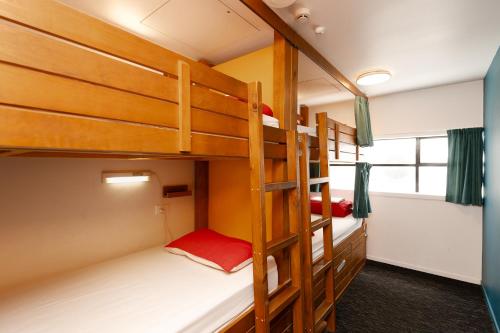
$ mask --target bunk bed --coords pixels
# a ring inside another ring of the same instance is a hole
[[[0,2],[0,86],[0,156],[41,157],[193,159],[198,160],[237,158],[248,159],[250,166],[253,264],[238,272],[229,274],[211,270],[188,259],[154,249],[90,267],[3,295],[0,307],[0,330],[20,332],[31,327],[47,327],[52,332],[95,330],[96,324],[108,331],[145,331],[133,325],[149,322],[148,331],[202,331],[239,332],[253,330],[260,332],[302,332],[301,257],[301,231],[298,213],[297,132],[263,126],[260,83],[244,83],[126,32],[53,1],[7,0]],[[286,191],[288,224],[281,237],[267,241],[264,192]],[[288,170],[287,178],[275,183],[265,183],[264,158],[284,161]],[[215,318],[205,315],[213,310],[227,314],[208,329],[200,325]],[[274,253],[288,250],[290,260],[280,264],[272,259]],[[291,273],[285,281],[278,283],[277,271],[287,270]],[[186,310],[180,316],[178,308]]]
[[[305,325],[312,331],[322,331],[326,328],[330,331],[335,331],[335,305],[350,283],[363,267],[366,260],[366,220],[353,218],[351,214],[343,218],[332,217],[330,188],[329,167],[331,162],[346,162],[351,163],[359,159],[359,148],[356,144],[356,130],[350,127],[328,118],[326,113],[318,113],[316,117],[316,134],[311,135],[311,129],[301,129],[300,140],[300,159],[302,210],[304,273],[304,284],[305,294],[304,301],[306,309],[304,315]],[[319,197],[321,202],[321,214],[311,214],[311,204],[308,198]],[[319,164],[319,178],[310,178],[310,167],[312,163]],[[320,184],[320,193],[312,196],[310,192],[310,185]],[[346,158],[341,161],[340,157]]]

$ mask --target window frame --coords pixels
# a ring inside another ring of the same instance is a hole
[[[415,163],[373,163],[372,166],[374,167],[378,166],[387,167],[415,167],[415,193],[420,194],[420,188],[419,184],[420,178],[420,167],[447,167],[448,163],[425,163],[421,162],[421,141],[428,139],[447,138],[447,135],[438,135],[436,136],[413,137],[391,138],[378,139],[374,141],[391,140],[412,139],[416,139]],[[355,166],[355,163],[329,163],[329,166]],[[402,192],[398,194],[410,194],[408,193],[402,193]]]

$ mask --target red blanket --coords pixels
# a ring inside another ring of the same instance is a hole
[[[337,217],[345,217],[352,213],[352,202],[347,200],[345,200],[339,203],[333,203],[331,204],[332,216]],[[311,200],[311,213],[316,214],[322,214],[322,202],[318,200]]]

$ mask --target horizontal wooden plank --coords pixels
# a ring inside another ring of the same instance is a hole
[[[348,135],[344,133],[339,133],[339,141],[342,142],[350,144],[356,145],[356,137],[351,135]]]
[[[338,128],[340,133],[344,133],[348,135],[355,136],[356,132],[356,129],[352,127],[348,126],[344,124],[337,123]]]
[[[177,130],[152,126],[135,124],[118,121],[106,120],[41,111],[23,109],[6,106],[0,106],[0,148],[12,147],[33,150],[38,149],[61,150],[67,151],[110,152],[120,153],[125,152],[155,154],[166,154],[179,155],[177,148]],[[209,156],[248,157],[248,140],[206,134],[192,133],[192,151],[190,155]]]
[[[328,183],[329,181],[329,177],[320,177],[316,178],[310,178],[309,180],[309,184],[312,185]]]
[[[311,222],[311,231],[313,232],[319,229],[324,227],[329,224],[330,224],[332,219],[329,217],[327,217],[325,218],[322,217],[316,220],[312,221]]]
[[[276,252],[286,248],[293,244],[298,242],[298,234],[294,233],[292,233],[288,235],[277,239],[274,239],[267,243],[267,254],[270,255],[274,254]]]
[[[269,305],[269,316],[271,320],[274,318],[289,305],[298,297],[300,293],[300,289],[296,287],[291,286],[286,289],[280,293],[275,296],[271,301]]]
[[[264,142],[264,157],[268,159],[286,159],[287,157],[286,145]]]
[[[334,307],[332,302],[327,302],[327,300],[324,300],[315,310],[314,317],[315,315],[315,324],[320,326],[322,321],[323,322],[327,316],[332,310],[333,312]]]
[[[182,56],[132,34],[90,16],[84,14],[55,1],[41,0],[36,1],[28,0],[2,0],[0,4],[0,17],[22,24],[103,52],[174,75],[177,73],[177,61],[182,60],[189,63],[192,71],[191,80],[242,99],[247,99],[247,84],[212,69],[205,65]]]
[[[318,281],[326,271],[332,267],[332,261],[325,261],[325,259],[323,258],[313,266],[313,279],[316,281]]]
[[[0,20],[0,39],[3,45],[0,49],[0,61],[11,63],[39,70],[128,91],[176,102],[177,98],[177,80],[102,55],[74,45],[31,31],[27,28],[19,26]],[[0,2],[0,6],[5,2]]]
[[[286,143],[286,132],[284,129],[267,126],[264,126],[263,129],[264,141],[266,141],[278,143]]]
[[[80,81],[36,71],[21,67],[0,63],[0,103],[62,112],[102,118],[120,120],[167,127],[178,128],[178,105],[173,103],[91,84]],[[192,108],[193,131],[247,138],[248,134],[248,121],[208,111]]]
[[[297,183],[295,182],[277,182],[273,183],[266,183],[265,186],[265,191],[267,192],[283,190],[292,189],[297,187]]]
[[[243,119],[248,120],[248,105],[247,103],[211,90],[204,87],[196,86],[191,86],[191,106],[220,113]]]

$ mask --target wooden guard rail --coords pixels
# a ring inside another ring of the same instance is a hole
[[[329,137],[328,120],[326,113],[319,113],[317,117],[317,139],[304,134],[300,134],[300,163],[302,226],[303,267],[304,303],[304,326],[306,332],[320,332],[326,328],[330,331],[335,331],[335,309],[333,261],[333,234],[328,175],[329,175],[328,146]],[[311,221],[310,204],[310,194],[309,190],[311,184],[320,184],[322,196],[322,217],[315,221]],[[323,243],[324,255],[322,261],[314,266],[312,255],[312,232],[323,228]],[[325,300],[315,308],[314,303],[314,291],[315,281],[319,281],[321,276],[325,282]],[[309,173],[310,165],[310,157],[312,149],[316,149],[320,167],[320,178],[310,179]]]
[[[248,158],[248,88],[247,84],[80,12],[58,2],[49,0],[1,0],[0,5],[0,96],[0,155],[133,158],[138,157],[167,158],[174,155],[237,157]],[[264,132],[265,157],[285,159],[287,154],[285,145],[281,144],[287,135],[278,129],[269,129]]]

